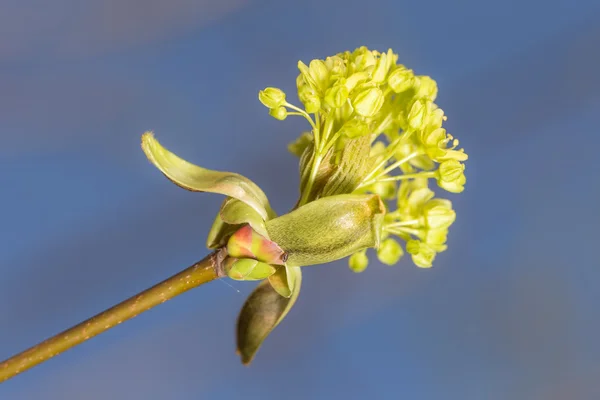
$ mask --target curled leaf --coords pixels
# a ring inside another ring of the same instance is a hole
[[[275,216],[264,193],[256,184],[249,179],[237,173],[216,171],[203,168],[185,161],[162,146],[154,137],[153,132],[147,132],[142,135],[142,148],[148,158],[166,177],[179,186],[191,191],[218,193],[235,198],[249,205],[260,214],[263,220]]]
[[[226,224],[237,225],[249,224],[254,231],[267,238],[268,238],[268,233],[267,233],[264,220],[258,212],[247,204],[239,200],[232,198],[227,198],[220,209],[220,217]]]
[[[346,257],[365,248],[379,246],[385,207],[378,195],[366,194],[347,194],[322,198],[304,205],[289,213],[268,221],[266,225],[270,238],[280,246],[288,255],[286,266],[303,266],[326,263]]]
[[[274,289],[268,281],[261,282],[255,290],[250,294],[243,307],[238,318],[237,325],[237,351],[241,358],[242,363],[246,365],[250,363],[263,342],[276,326],[282,321],[296,301],[301,287],[301,275],[300,268],[294,268],[290,270],[295,276],[295,283],[292,294],[289,298],[283,297]]]
[[[280,266],[275,273],[269,276],[269,281],[274,290],[278,292],[282,296],[288,298],[292,295],[295,286],[297,282],[296,281],[297,276],[295,271],[292,270],[300,267],[292,267]]]
[[[207,248],[212,249],[216,249],[222,247],[226,245],[228,240],[232,234],[241,227],[238,225],[233,225],[225,223],[222,219],[220,214],[217,215],[209,232],[206,243]]]

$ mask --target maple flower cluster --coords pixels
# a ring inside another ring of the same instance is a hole
[[[418,75],[398,62],[398,56],[391,49],[386,52],[372,51],[363,46],[351,52],[340,53],[322,60],[317,58],[307,65],[300,61],[298,65],[300,72],[296,81],[299,99],[304,107],[299,107],[288,102],[284,91],[270,86],[259,93],[259,99],[269,110],[270,115],[281,121],[290,116],[302,116],[309,122],[311,130],[300,135],[288,148],[294,154],[300,157],[300,197],[297,207],[324,197],[345,194],[374,193],[384,200],[386,211],[380,234],[381,241],[377,249],[377,257],[383,264],[395,265],[406,251],[418,267],[430,268],[437,254],[445,250],[448,229],[456,218],[451,201],[437,197],[428,185],[434,179],[438,187],[452,193],[462,193],[466,182],[464,162],[468,157],[463,149],[458,148],[459,142],[442,127],[446,117],[442,109],[434,103],[438,90],[436,82],[428,76]],[[356,272],[362,271],[368,266],[367,248],[353,253],[349,258],[350,268]]]

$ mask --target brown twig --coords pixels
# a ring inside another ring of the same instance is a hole
[[[36,345],[0,363],[0,383],[9,379],[109,329],[191,289],[223,276],[223,261],[226,255],[224,249],[214,252],[185,270],[91,318]]]

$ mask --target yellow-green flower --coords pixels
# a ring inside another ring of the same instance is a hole
[[[277,88],[269,87],[259,92],[259,99],[263,105],[267,107],[272,109],[274,108],[278,108],[284,104],[286,97],[284,92]]]
[[[435,102],[438,92],[437,83],[430,76],[418,75],[404,65],[398,63],[398,56],[390,49],[383,53],[363,47],[306,63],[298,62],[299,75],[296,80],[298,95],[303,108],[290,104],[277,92],[265,90],[260,101],[271,106],[270,114],[279,119],[292,115],[302,116],[308,121],[311,130],[289,146],[290,151],[300,157],[300,206],[328,196],[353,193],[373,193],[386,200],[395,200],[396,209],[387,208],[382,235],[384,239],[377,253],[381,261],[388,264],[397,262],[402,253],[402,246],[396,239],[410,243],[412,259],[419,266],[430,266],[436,254],[445,250],[448,229],[457,217],[449,200],[434,197],[433,191],[429,189],[429,182],[434,178],[439,187],[454,193],[463,192],[466,181],[463,162],[469,158],[463,149],[458,149],[458,141],[442,127],[446,118],[443,111]],[[367,253],[361,250],[348,260],[353,271],[360,271],[366,267]]]

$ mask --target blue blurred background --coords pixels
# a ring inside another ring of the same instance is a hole
[[[178,297],[0,386],[0,399],[233,399],[238,398],[345,399],[551,400],[600,398],[599,246],[600,200],[598,116],[600,112],[600,3],[596,0],[417,1],[369,0],[283,2],[240,0],[58,0],[0,1],[0,222],[0,360],[7,357],[122,300],[203,258],[205,235],[222,199],[218,196],[186,192],[172,184],[147,162],[138,145],[141,133],[150,128],[169,149],[207,168],[239,171],[263,187],[278,212],[288,210],[297,197],[297,160],[284,149],[306,125],[298,118],[277,122],[257,100],[257,90],[270,85],[293,93],[298,63],[364,45],[382,50],[392,47],[405,65],[437,79],[440,90],[438,102],[449,117],[448,127],[469,153],[467,191],[453,198],[459,216],[450,233],[449,250],[438,257],[433,270],[418,269],[407,259],[393,269],[373,262],[364,274],[352,274],[343,261],[324,267],[306,269],[304,287],[296,307],[266,342],[250,369],[242,366],[234,352],[234,322],[252,283],[216,282]]]

